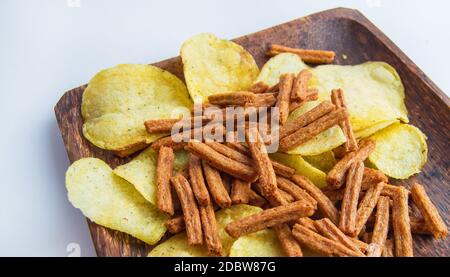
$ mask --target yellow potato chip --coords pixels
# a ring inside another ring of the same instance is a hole
[[[295,169],[297,174],[303,175],[312,181],[317,187],[321,188],[327,186],[326,179],[326,173],[316,168],[307,162],[299,155],[293,155],[281,153],[274,153],[269,156],[274,159]]]
[[[354,132],[356,138],[358,139],[362,139],[368,137],[385,128],[397,122],[400,122],[397,120],[386,120],[388,121],[383,121],[376,124],[367,128]]]
[[[340,127],[337,125],[324,131],[308,141],[288,151],[288,154],[297,154],[307,156],[319,155],[320,154],[331,150],[339,146],[345,142],[346,138]],[[312,101],[306,103],[302,106],[291,113],[288,119],[288,122],[291,121],[310,110],[319,104],[322,101]]]
[[[376,148],[369,156],[369,161],[377,168],[388,176],[398,179],[405,179],[416,173],[420,172],[427,160],[427,151],[426,136],[417,128],[411,125],[398,123],[391,125],[370,137],[376,141]]]
[[[181,48],[181,55],[186,83],[192,99],[199,97],[203,102],[207,101],[208,96],[218,93],[246,90],[250,87],[256,78],[259,72],[258,67],[251,54],[241,46],[231,41],[220,39],[212,34],[204,33],[195,36],[185,41]]]
[[[193,106],[184,83],[174,75],[164,70],[150,65],[122,64],[99,72],[91,79],[83,94],[81,111],[84,120],[83,133],[88,140],[98,147],[109,150],[125,150],[131,145],[143,143],[149,144],[158,138],[163,134],[148,134],[143,124],[145,120],[171,118],[179,115]]]
[[[407,111],[404,102],[404,88],[399,76],[393,67],[383,62],[368,62],[355,66],[324,65],[311,69],[313,77],[312,76],[311,85],[319,90],[319,100],[329,99],[332,88],[343,88],[345,97],[349,110],[351,123],[354,131],[358,131],[386,121],[401,120],[399,121],[408,122]]]
[[[149,244],[154,244],[159,241],[166,231],[165,223],[168,217],[151,204],[146,201],[132,185],[123,179],[115,175],[107,164],[100,159],[92,158],[83,158],[73,163],[68,169],[66,173],[66,186],[68,193],[68,197],[73,206],[81,210],[83,214],[91,220],[100,225],[129,234]]]
[[[304,69],[309,68],[301,59],[298,55],[290,53],[283,53],[275,56],[268,60],[263,67],[258,77],[255,82],[263,82],[270,86],[277,84],[281,75],[285,73],[297,73]]]
[[[321,154],[313,156],[303,156],[304,159],[310,164],[316,168],[326,173],[333,168],[337,161],[336,160],[332,151],[328,151]]]
[[[129,162],[114,169],[114,173],[131,183],[142,196],[148,201],[154,205],[156,205],[156,176],[157,154],[153,149],[149,147]],[[174,171],[177,172],[188,163],[187,151],[181,150],[176,152],[175,151]]]
[[[234,242],[230,250],[230,257],[280,257],[285,256],[277,236],[273,229],[265,229],[239,238]]]
[[[224,255],[228,256],[232,245],[236,240],[227,234],[224,228],[231,222],[258,212],[262,211],[261,208],[243,204],[240,205],[234,205],[229,208],[220,210],[216,213],[216,217],[219,234],[222,244],[222,251]],[[185,233],[174,236],[160,244],[152,250],[150,251],[149,256],[156,257],[160,257],[189,256],[208,256],[207,252],[203,246],[194,246],[188,245]]]
[[[210,256],[205,246],[203,245],[189,245],[187,241],[186,233],[185,232],[178,234],[171,237],[165,241],[158,245],[149,252],[148,257],[205,257]]]

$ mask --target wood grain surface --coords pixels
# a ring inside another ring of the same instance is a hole
[[[383,61],[392,65],[399,73],[406,89],[406,103],[409,113],[410,123],[420,128],[428,137],[428,161],[422,172],[406,181],[393,181],[394,184],[402,182],[408,185],[417,180],[424,185],[432,200],[437,206],[447,225],[449,227],[450,194],[450,161],[449,157],[450,113],[450,100],[394,43],[358,11],[344,8],[337,8],[297,19],[262,31],[238,38],[234,40],[248,50],[254,57],[260,68],[268,59],[265,53],[270,42],[294,47],[331,50],[337,52],[335,64],[357,64],[367,61]],[[86,84],[65,93],[55,107],[55,113],[69,159],[73,162],[84,157],[98,157],[114,167],[127,162],[130,158],[124,159],[118,158],[108,151],[97,148],[86,140],[82,134],[82,118],[80,109],[82,96]],[[88,220],[91,235],[98,256],[145,256],[152,247],[126,234],[100,226]],[[437,241],[427,236],[414,236],[414,250],[416,256],[450,256],[450,239]],[[183,79],[182,65],[179,56],[153,64],[173,73]]]

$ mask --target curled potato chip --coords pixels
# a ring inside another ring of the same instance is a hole
[[[398,123],[391,125],[370,137],[376,141],[376,148],[369,156],[369,161],[377,168],[388,176],[398,179],[405,179],[416,173],[420,172],[427,160],[427,151],[426,136],[417,128],[411,125]]]
[[[278,237],[273,229],[265,229],[239,238],[234,242],[230,250],[230,257],[280,257],[285,256],[280,244]]]
[[[273,153],[269,155],[272,158],[295,169],[297,174],[303,175],[312,181],[317,187],[321,188],[327,186],[326,179],[326,174],[322,171],[316,168],[303,159],[301,155],[293,155],[281,153]]]
[[[219,235],[222,243],[222,251],[224,255],[228,256],[230,252],[230,248],[236,240],[227,234],[224,228],[231,222],[258,212],[262,211],[262,209],[258,207],[242,204],[239,205],[234,205],[229,208],[220,210],[216,213],[216,217]],[[174,236],[160,244],[150,251],[148,256],[155,257],[160,257],[189,256],[208,256],[205,246],[192,246],[188,244],[185,233]]]
[[[268,60],[262,68],[260,73],[258,77],[255,82],[263,82],[270,86],[277,84],[281,75],[285,73],[297,73],[304,69],[309,68],[301,59],[298,55],[290,53],[282,53],[275,56]]]
[[[356,138],[360,139],[368,137],[385,128],[397,122],[400,122],[397,120],[386,120],[388,121],[383,121],[376,124],[367,128],[354,132]]]
[[[386,63],[382,62],[367,62],[362,64],[350,66],[332,65],[323,65],[311,69],[313,76],[311,82],[313,87],[316,87],[319,91],[319,100],[330,99],[330,94],[332,89],[341,88],[344,90],[346,102],[349,109],[351,124],[355,132],[382,123],[380,122],[399,120],[404,122],[408,122],[407,111],[404,102],[404,88],[399,76],[393,67]]]
[[[181,48],[181,56],[183,64],[184,75],[189,92],[192,98],[200,97],[203,102],[207,101],[208,96],[219,93],[243,90],[248,89],[256,78],[259,72],[258,67],[252,55],[241,46],[231,41],[220,39],[212,34],[207,33],[203,33],[190,38],[184,42]]]
[[[100,159],[92,158],[83,158],[73,163],[66,172],[66,187],[68,191],[68,197],[73,206],[81,210],[83,214],[91,220],[100,225],[129,234],[149,244],[154,244],[159,241],[166,231],[165,223],[167,216],[159,211],[151,204],[146,201],[132,185],[123,179],[115,175],[107,164]]]
[[[205,257],[209,256],[207,249],[204,245],[189,245],[187,241],[186,233],[184,231],[183,233],[177,234],[171,237],[154,248],[148,253],[148,257]]]
[[[129,162],[114,169],[114,173],[131,183],[142,196],[148,201],[154,205],[156,205],[156,176],[157,154],[153,149],[149,147]],[[187,151],[182,150],[175,152],[174,171],[178,171],[188,163]]]
[[[99,72],[91,79],[83,94],[81,110],[84,121],[83,130],[84,136],[95,145],[103,149],[120,151],[128,149],[130,146],[143,143],[149,144],[164,134],[148,134],[143,124],[145,120],[171,118],[177,116],[193,106],[184,83],[174,75],[164,70],[150,65],[128,64],[122,64]]]
[[[319,155],[320,154],[331,150],[337,147],[345,142],[346,138],[340,127],[337,125],[324,131],[308,141],[288,151],[288,154],[297,154],[307,156]],[[302,106],[298,108],[289,115],[288,122],[291,121],[310,110],[316,106],[321,102],[318,101],[312,101],[306,103]]]
[[[304,159],[310,164],[316,168],[326,173],[333,168],[337,161],[336,160],[332,151],[328,151],[321,154],[313,156],[303,156]]]

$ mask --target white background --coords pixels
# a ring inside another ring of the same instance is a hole
[[[64,91],[85,83],[99,70],[120,63],[149,63],[177,55],[181,44],[187,38],[198,33],[208,31],[225,38],[232,38],[253,32],[321,10],[341,6],[359,9],[394,41],[443,91],[450,92],[449,64],[450,57],[448,53],[450,18],[448,14],[450,1],[405,1],[383,0],[335,1],[283,1],[277,0],[167,1],[55,0],[37,1],[0,0],[0,148],[0,256],[65,256],[74,252],[66,249],[79,245],[82,256],[91,256],[95,254],[84,217],[68,203],[64,183],[64,174],[69,164],[52,109]]]

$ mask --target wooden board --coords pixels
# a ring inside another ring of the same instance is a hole
[[[428,137],[429,154],[427,163],[421,174],[410,179],[408,183],[415,180],[425,185],[427,191],[442,215],[447,215],[450,208],[450,192],[449,177],[450,161],[448,157],[450,126],[450,100],[400,49],[358,11],[349,9],[339,8],[304,17],[259,32],[238,38],[234,40],[248,50],[253,56],[260,67],[269,59],[265,54],[268,44],[276,43],[294,47],[333,50],[337,53],[336,64],[357,64],[367,61],[384,61],[395,67],[402,79],[406,90],[406,104],[412,124],[420,128]],[[112,153],[95,147],[82,136],[82,120],[80,108],[85,85],[66,92],[55,106],[55,113],[70,161],[73,162],[84,157],[98,157],[114,167],[129,160],[115,157]],[[88,220],[90,230],[95,248],[98,256],[145,256],[152,247],[125,234],[102,227]],[[415,236],[414,250],[416,256],[450,256],[450,239],[436,241],[428,237]],[[176,57],[154,64],[173,73],[183,79],[182,67],[180,58]],[[450,217],[446,216],[447,227]],[[344,53],[348,58],[343,58]]]

